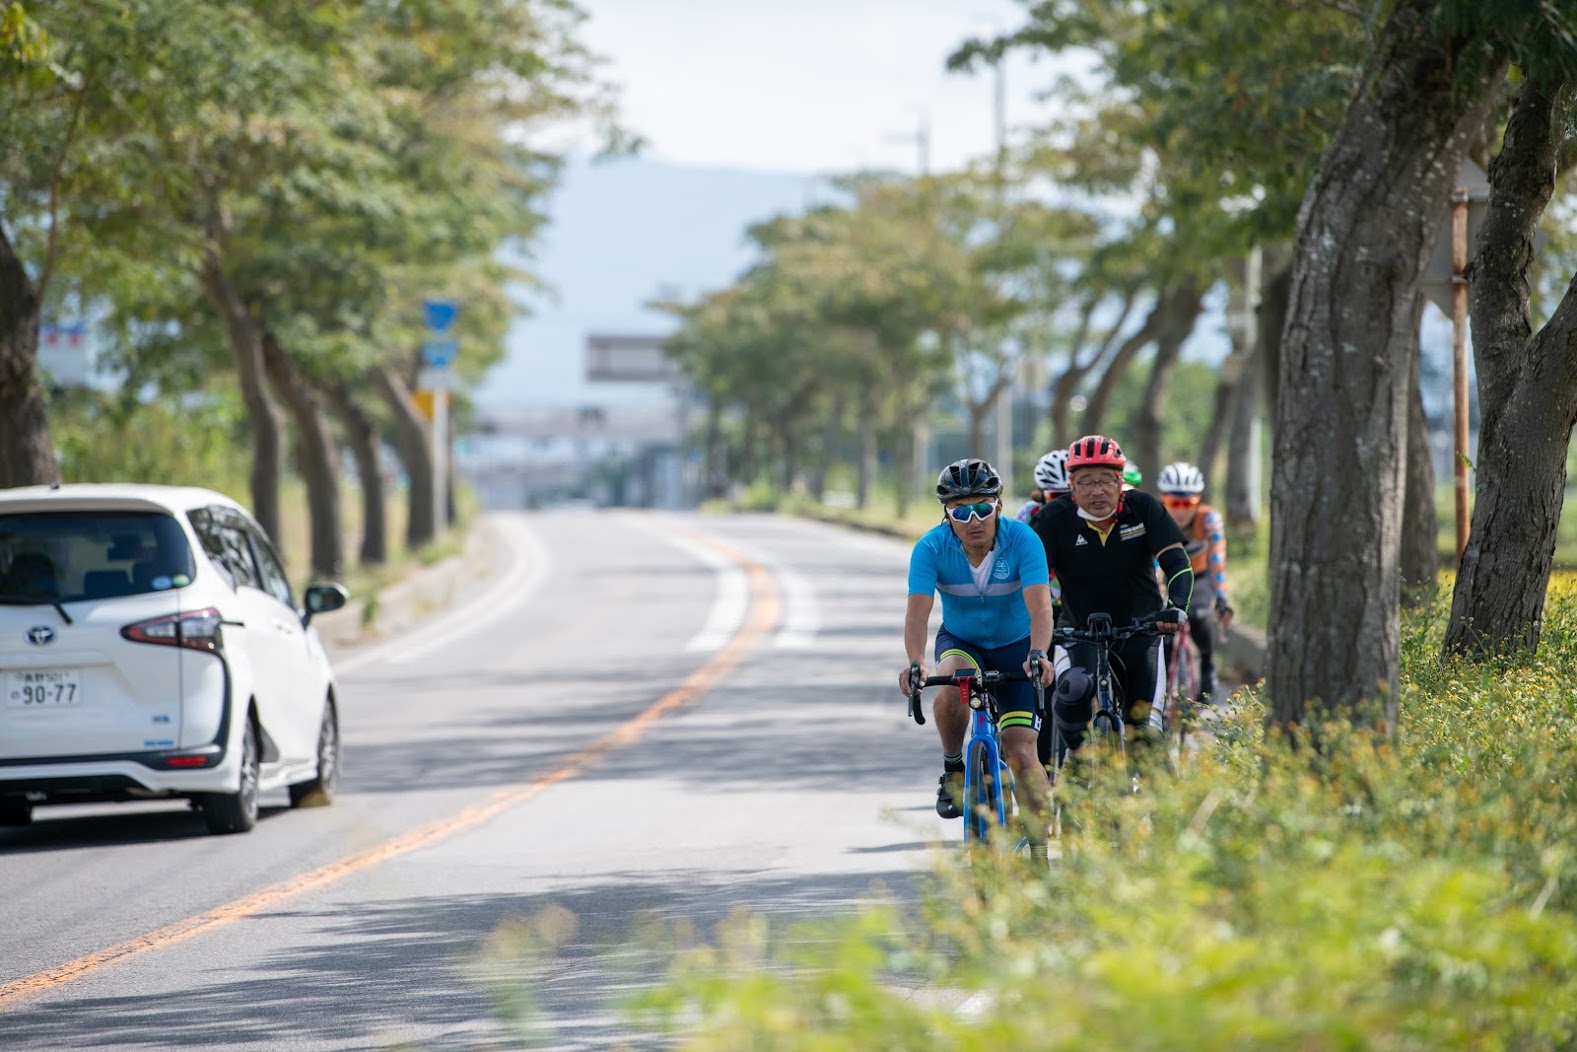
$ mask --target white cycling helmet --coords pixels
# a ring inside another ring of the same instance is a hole
[[[1205,487],[1205,479],[1199,468],[1187,462],[1175,462],[1165,466],[1161,471],[1156,482],[1158,491],[1164,494],[1196,496],[1202,493]]]
[[[1063,447],[1049,451],[1041,457],[1034,468],[1033,475],[1037,487],[1047,493],[1065,493],[1071,489],[1067,468],[1068,450]]]

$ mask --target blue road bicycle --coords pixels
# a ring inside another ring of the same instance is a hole
[[[998,683],[1031,680],[1034,684],[1037,714],[1044,718],[1044,687],[1039,683],[1038,664],[1032,663],[1032,675],[965,669],[920,680],[918,663],[910,667],[909,713],[918,725],[925,723],[920,693],[924,687],[955,686],[971,712],[971,729],[965,744],[963,810],[965,846],[990,843],[994,829],[1000,840],[1014,815],[1013,775],[1001,752],[997,723],[1000,715],[994,688]],[[1014,851],[1027,849],[1027,840],[1019,837]]]

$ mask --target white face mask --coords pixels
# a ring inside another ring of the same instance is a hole
[[[1115,517],[1118,509],[1114,506],[1112,512],[1104,516],[1097,516],[1089,512],[1081,506],[1076,508],[1078,514],[1082,519],[1092,522],[1103,522]]]

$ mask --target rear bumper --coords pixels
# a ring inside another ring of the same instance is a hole
[[[228,661],[224,663],[226,698],[217,733],[211,743],[191,749],[161,749],[120,754],[8,758],[0,759],[0,797],[24,797],[34,805],[83,803],[187,796],[198,793],[235,791],[239,779],[238,762],[229,746],[235,706]]]
[[[0,768],[0,797],[24,797],[35,805],[80,803],[187,796],[198,793],[235,791],[238,776],[231,763],[221,761],[214,766],[198,769],[158,770],[134,759],[97,757],[75,761],[58,761]]]

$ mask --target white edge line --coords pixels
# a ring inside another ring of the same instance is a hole
[[[772,646],[777,649],[803,650],[812,648],[821,625],[815,590],[806,576],[787,568],[775,567],[775,571],[783,594],[786,613],[782,626],[774,638]]]
[[[407,664],[480,629],[492,620],[492,616],[513,608],[527,600],[546,577],[546,553],[535,533],[516,517],[500,515],[493,524],[512,541],[514,559],[507,572],[484,592],[460,607],[432,615],[417,626],[440,620],[448,626],[440,631],[423,631],[418,639],[410,632],[333,662],[335,675],[350,674],[380,660],[390,664]]]

